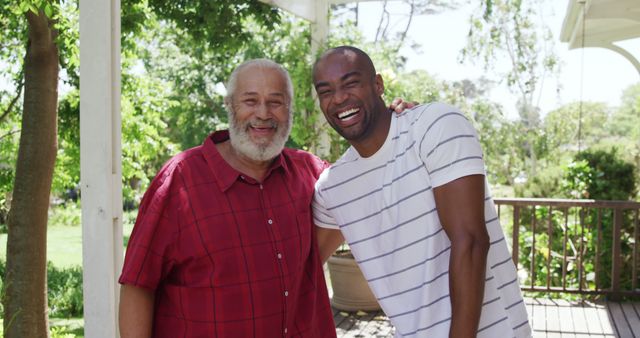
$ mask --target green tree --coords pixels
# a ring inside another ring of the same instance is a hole
[[[606,128],[610,135],[610,139],[607,145],[614,145],[620,148],[622,154],[626,160],[634,164],[636,168],[636,179],[640,182],[640,83],[628,87],[622,94],[621,105],[612,115]],[[640,191],[636,197],[640,199]]]
[[[543,129],[544,133],[547,137],[548,147],[560,150],[577,152],[580,143],[581,148],[585,149],[593,146],[609,135],[605,127],[609,119],[609,109],[606,104],[594,102],[585,102],[581,104],[576,102],[561,107],[551,112],[545,117]],[[579,110],[582,109],[582,117]]]
[[[60,63],[72,74],[75,69],[73,59],[72,36],[65,34],[68,28],[64,10],[65,3],[25,0],[12,3],[5,3],[0,9],[0,22],[7,23],[1,26],[4,44],[16,46],[18,52],[8,53],[11,60],[17,63],[16,69],[20,69],[16,77],[19,89],[24,86],[19,146],[15,169],[15,175],[8,221],[7,258],[5,292],[3,301],[4,311],[4,333],[6,337],[42,337],[48,335],[48,327],[46,289],[46,224],[52,178],[57,149],[57,91]],[[20,51],[25,54],[23,59],[16,58]]]
[[[504,77],[510,89],[519,96],[517,106],[520,117],[520,132],[527,137],[522,145],[527,148],[527,171],[529,176],[536,176],[539,148],[540,143],[536,140],[541,123],[537,104],[534,100],[534,96],[540,89],[546,77],[557,71],[558,65],[557,58],[553,50],[553,36],[550,29],[545,25],[539,26],[534,20],[538,15],[537,10],[544,0],[532,1],[510,0],[485,0],[480,3],[479,9],[472,14],[467,46],[463,50],[461,59],[482,60],[485,69],[498,70],[499,76]],[[507,70],[497,69],[498,61],[504,58],[508,59],[510,65]]]

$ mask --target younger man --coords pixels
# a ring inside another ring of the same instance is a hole
[[[530,337],[531,333],[515,270],[485,180],[482,153],[476,132],[465,116],[453,107],[439,103],[419,106],[396,117],[387,109],[381,96],[384,90],[383,82],[366,53],[354,47],[344,46],[328,50],[314,65],[313,79],[321,108],[329,124],[352,145],[334,165],[324,171],[317,182],[313,206],[316,225],[329,229],[340,229],[379,303],[395,327],[397,337],[446,337],[455,338],[480,337]],[[337,245],[342,237],[334,230],[318,230],[321,242]]]

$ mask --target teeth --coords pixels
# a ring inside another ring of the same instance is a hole
[[[347,110],[338,114],[338,118],[341,119],[343,119],[359,111],[359,109],[357,108],[353,108],[348,110]]]

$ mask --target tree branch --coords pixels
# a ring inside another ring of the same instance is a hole
[[[0,140],[2,140],[4,138],[20,132],[22,130],[20,129],[17,129],[13,130],[1,136],[0,135]]]
[[[378,27],[377,28],[375,39],[375,40],[373,41],[378,42],[379,36],[381,32],[381,29],[385,15],[386,12],[387,14],[387,8],[386,10],[387,4],[387,0],[385,0],[383,3],[383,12],[381,15]]]
[[[410,5],[410,11],[408,21],[403,32],[402,32],[400,36],[400,40],[397,48],[396,53],[404,43],[404,41],[406,38],[409,29],[412,22],[412,19],[414,15],[416,7],[415,4],[415,0],[411,0]]]
[[[22,75],[23,71],[21,71],[20,75],[20,79],[18,83],[16,96],[15,96],[9,104],[7,108],[2,112],[2,115],[0,115],[0,122],[2,122],[9,114],[13,109],[14,107],[21,95],[24,84],[24,76]]]

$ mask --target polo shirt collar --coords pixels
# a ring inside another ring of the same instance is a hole
[[[228,130],[222,130],[211,133],[205,140],[202,146],[202,151],[209,168],[215,177],[220,189],[224,192],[230,188],[244,174],[230,166],[224,159],[218,150],[215,144],[223,142],[229,139],[229,134]],[[281,168],[285,175],[290,174],[286,159],[286,153],[283,149],[283,152],[275,158],[268,171],[265,180],[268,179],[274,170]],[[246,180],[252,182],[256,182],[247,176]]]

